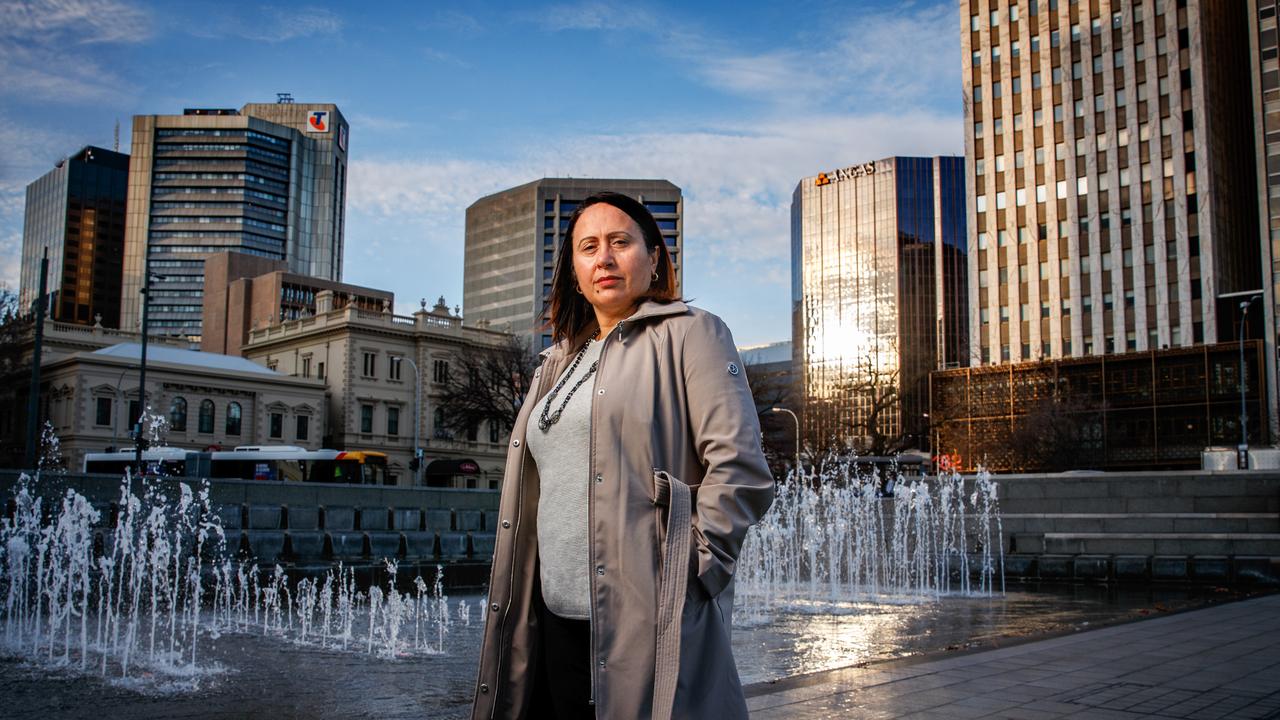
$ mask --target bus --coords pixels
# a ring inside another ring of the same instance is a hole
[[[241,446],[229,451],[200,452],[175,448],[154,448],[142,452],[147,474],[178,477],[298,482],[365,484],[388,484],[387,454],[374,451],[309,450],[294,446]],[[83,467],[86,473],[124,474],[125,468],[134,467],[135,453],[131,449],[112,453],[88,453]]]

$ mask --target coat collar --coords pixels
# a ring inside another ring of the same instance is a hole
[[[646,299],[631,316],[621,321],[620,325],[627,324],[660,317],[682,314],[688,311],[688,307],[683,301],[660,302]],[[538,353],[544,360],[556,354],[565,355],[580,347],[598,328],[598,324],[593,320],[575,337],[569,342],[562,341]]]

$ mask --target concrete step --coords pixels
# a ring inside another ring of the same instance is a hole
[[[1044,533],[1280,533],[1280,514],[1266,513],[1116,513],[1002,513],[1003,532],[1016,535]]]
[[[1002,511],[1007,514],[1038,513],[1280,513],[1280,478],[1273,473],[1127,472],[1114,473],[1019,476],[997,476]]]
[[[1137,555],[1154,556],[1161,555],[1192,556],[1197,555],[1220,556],[1248,555],[1255,556],[1280,556],[1280,533],[1044,533],[1043,546],[1039,552],[1062,555]],[[1019,543],[1018,552],[1038,552],[1029,547],[1025,551]]]
[[[1006,579],[1101,582],[1135,582],[1139,583],[1162,582],[1228,585],[1243,587],[1280,587],[1280,556],[1160,555],[1071,555],[1049,554],[1010,554],[1003,557]]]

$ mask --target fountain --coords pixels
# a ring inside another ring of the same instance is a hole
[[[201,662],[201,650],[226,635],[255,634],[302,647],[341,652],[357,652],[385,659],[445,654],[445,639],[455,621],[470,626],[470,611],[465,602],[452,611],[443,589],[443,567],[437,566],[433,583],[415,577],[411,593],[398,590],[398,564],[385,562],[386,587],[358,588],[354,570],[340,565],[320,577],[293,581],[279,564],[269,569],[227,558],[223,532],[210,504],[207,484],[196,490],[184,483],[172,501],[144,479],[140,483],[127,474],[121,485],[114,529],[97,530],[102,512],[76,491],[68,489],[57,508],[47,508],[37,489],[39,474],[20,478],[15,492],[13,513],[0,521],[0,587],[5,601],[0,616],[0,644],[5,652],[44,665],[108,678],[180,680],[221,672],[221,665]]]
[[[997,485],[985,470],[979,472],[966,495],[964,478],[955,471],[944,471],[935,478],[906,478],[896,471],[860,471],[855,461],[828,460],[817,472],[781,481],[773,505],[762,521],[749,531],[737,569],[737,607],[744,622],[761,622],[778,609],[828,610],[854,600],[902,598],[937,599],[950,594],[988,594],[1004,590]]]

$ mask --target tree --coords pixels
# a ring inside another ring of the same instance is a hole
[[[506,342],[496,346],[470,349],[454,356],[443,390],[438,397],[438,407],[444,411],[446,425],[456,433],[471,433],[483,422],[497,423],[508,432],[514,425],[518,413],[532,382],[533,373],[538,363],[527,342],[517,337],[513,337]]]
[[[889,369],[882,368],[873,354],[867,353],[843,380],[839,392],[841,396],[854,398],[857,404],[853,410],[844,415],[843,424],[857,439],[854,449],[861,453],[877,456],[887,455],[902,449],[901,420],[898,433],[891,432],[890,423],[894,414],[899,414],[901,397],[899,371],[896,365]]]
[[[1090,406],[1065,394],[1056,394],[1051,397],[1040,399],[1029,406],[1024,414],[1014,415],[1012,432],[1009,437],[1012,470],[1024,472],[1057,472],[1080,467],[1087,462],[1088,436],[1096,417]]]

